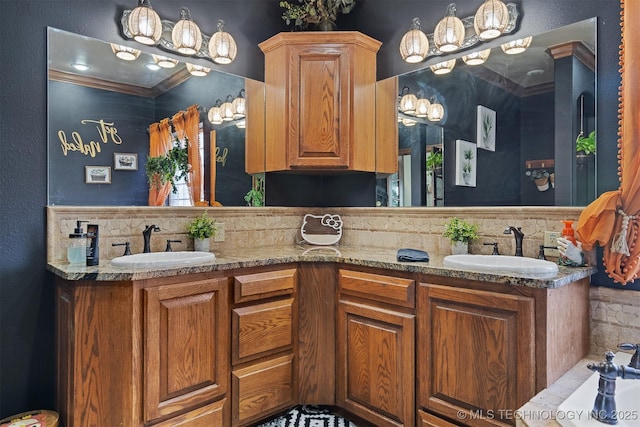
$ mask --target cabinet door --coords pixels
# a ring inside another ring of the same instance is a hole
[[[145,289],[144,338],[144,406],[145,422],[189,408],[194,408],[225,394],[228,387],[229,360],[228,279],[222,278],[167,285]]]
[[[349,301],[341,300],[339,306],[337,340],[338,338],[337,395],[338,405],[371,422],[378,426],[413,426],[415,417],[414,360],[414,315],[402,313]]]
[[[292,51],[290,82],[290,139],[289,163],[291,168],[311,168],[316,167],[349,168],[350,142],[349,133],[351,92],[350,87],[350,49],[346,47],[326,45],[317,46],[293,46]]]
[[[514,422],[513,412],[535,395],[534,298],[492,292],[427,284],[422,284],[419,288],[418,374],[420,406],[453,420],[460,419],[462,413],[468,425],[501,425]]]

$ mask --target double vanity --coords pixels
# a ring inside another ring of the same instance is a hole
[[[558,273],[534,276],[496,271],[476,271],[446,266],[442,255],[432,253],[428,263],[398,263],[395,250],[344,246],[320,247],[285,245],[270,247],[216,250],[213,262],[160,267],[117,267],[105,260],[98,267],[76,267],[49,261],[48,268],[56,277],[58,410],[66,427],[90,425],[155,426],[181,425],[248,426],[302,403],[338,406],[377,426],[514,425],[513,412],[551,384],[589,353],[589,277],[594,269],[559,267]]]

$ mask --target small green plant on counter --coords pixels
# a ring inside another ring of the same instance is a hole
[[[254,178],[253,182],[253,186],[247,193],[244,198],[248,206],[259,207],[264,206],[264,179],[260,178]]]
[[[477,230],[478,232],[478,226],[474,224],[469,223],[456,217],[452,217],[445,225],[445,230],[443,235],[453,241],[467,242],[478,239]]]
[[[215,220],[207,217],[207,213],[205,211],[201,217],[194,219],[188,226],[187,230],[189,237],[196,239],[201,239],[208,238],[214,235],[216,229],[215,224]]]
[[[581,132],[576,139],[576,152],[579,153],[581,152],[587,155],[592,154],[590,153],[595,153],[596,149],[596,134],[595,130],[591,132],[585,137]]]

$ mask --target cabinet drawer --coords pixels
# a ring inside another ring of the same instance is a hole
[[[296,268],[288,269],[236,276],[234,282],[234,301],[237,303],[254,300],[267,297],[290,294],[294,292],[296,280]]]
[[[421,410],[418,410],[419,422],[419,427],[457,427],[457,425],[444,420],[444,419],[435,416],[429,413],[425,412]]]
[[[357,295],[368,299],[411,308],[415,307],[415,280],[363,272],[341,269],[339,271],[339,285],[341,293]]]
[[[179,416],[170,419],[154,425],[153,427],[177,427],[181,426],[196,427],[222,427],[225,425],[224,420],[224,415],[227,399],[223,399],[219,401],[188,412]]]
[[[233,396],[232,403],[233,425],[243,425],[258,420],[283,409],[295,403],[296,397],[295,392],[293,355],[288,355],[232,371],[232,384]]]
[[[293,347],[293,312],[294,302],[292,298],[233,309],[232,320],[232,336],[233,364],[246,361],[271,353]]]

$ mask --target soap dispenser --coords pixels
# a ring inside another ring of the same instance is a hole
[[[577,245],[577,242],[574,236],[574,230],[572,226],[573,222],[572,220],[563,220],[564,226],[563,230],[562,231],[562,237],[570,241],[575,245]]]
[[[78,220],[77,225],[73,233],[69,234],[69,239],[67,247],[67,258],[70,264],[76,265],[80,264],[84,265],[86,263],[87,247],[87,235],[83,232],[82,223],[87,221]]]

